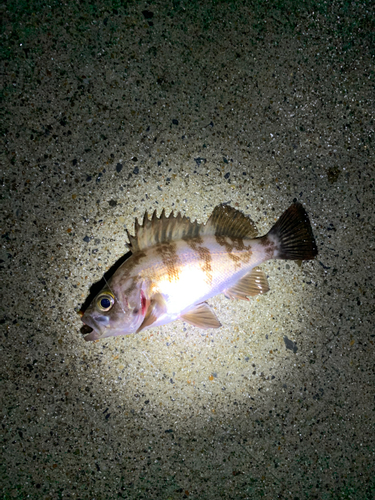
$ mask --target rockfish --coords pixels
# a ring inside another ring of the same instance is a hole
[[[82,315],[83,326],[80,332],[87,333],[85,341],[140,332],[148,328],[160,326],[179,319],[202,329],[219,328],[221,324],[206,300],[221,293],[231,299],[249,300],[248,296],[266,293],[269,289],[265,274],[258,266],[263,262],[270,259],[310,260],[317,256],[317,249],[308,216],[301,204],[296,203],[289,207],[265,236],[259,237],[254,223],[241,212],[225,204],[217,205],[206,224],[194,223],[179,213],[175,217],[172,212],[167,218],[164,209],[158,219],[155,211],[150,220],[146,211],[142,225],[135,221],[135,237],[127,233],[132,254],[117,270]]]

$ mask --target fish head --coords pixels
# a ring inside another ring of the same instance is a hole
[[[146,314],[148,303],[145,282],[132,278],[123,283],[119,286],[114,283],[106,286],[101,291],[93,300],[83,314],[81,318],[84,324],[81,330],[82,333],[89,333],[84,337],[86,341],[96,340],[108,337],[135,333],[142,323]]]

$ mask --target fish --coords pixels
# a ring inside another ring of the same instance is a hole
[[[114,336],[126,335],[161,326],[177,320],[181,320],[201,329],[218,328],[222,325],[207,300],[221,293],[231,300],[247,300],[252,297],[266,293],[269,289],[266,275],[259,266],[269,259],[296,260],[312,260],[318,253],[311,225],[307,214],[301,203],[293,203],[280,217],[266,235],[259,236],[254,222],[241,211],[223,203],[215,207],[206,224],[200,224],[179,213],[166,216],[164,208],[159,218],[155,210],[150,218],[146,211],[142,224],[135,220],[134,236],[126,229],[131,255],[115,272],[81,315],[84,325],[80,330],[87,342]]]

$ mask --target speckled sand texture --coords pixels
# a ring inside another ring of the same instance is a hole
[[[371,2],[310,2],[310,8],[298,10],[298,2],[134,2],[125,7],[121,0],[93,4],[86,2],[9,2],[0,8],[6,25],[1,36],[3,73],[1,147],[2,190],[1,219],[1,404],[3,440],[0,479],[4,499],[197,499],[373,499],[375,494],[374,467],[374,340],[374,220],[374,9]],[[205,332],[180,322],[132,335],[90,343],[83,340],[78,312],[96,282],[127,252],[125,230],[147,211],[175,210],[204,223],[216,205],[225,201],[251,216],[263,235],[294,199],[302,203],[310,216],[319,251],[316,260],[302,263],[275,261],[264,264],[271,292],[247,302],[229,301],[222,295],[210,301],[223,327]]]

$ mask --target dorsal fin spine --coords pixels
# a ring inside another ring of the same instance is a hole
[[[205,225],[190,221],[190,219],[178,212],[175,217],[173,210],[167,218],[164,207],[159,218],[155,209],[150,220],[147,211],[144,215],[142,225],[139,224],[138,219],[135,220],[135,236],[130,235],[127,230],[130,250],[134,253],[156,245],[178,240],[194,238],[200,236],[214,235],[219,236],[228,236],[233,238],[256,237],[257,233],[254,223],[241,212],[227,205],[222,204],[216,207]]]

